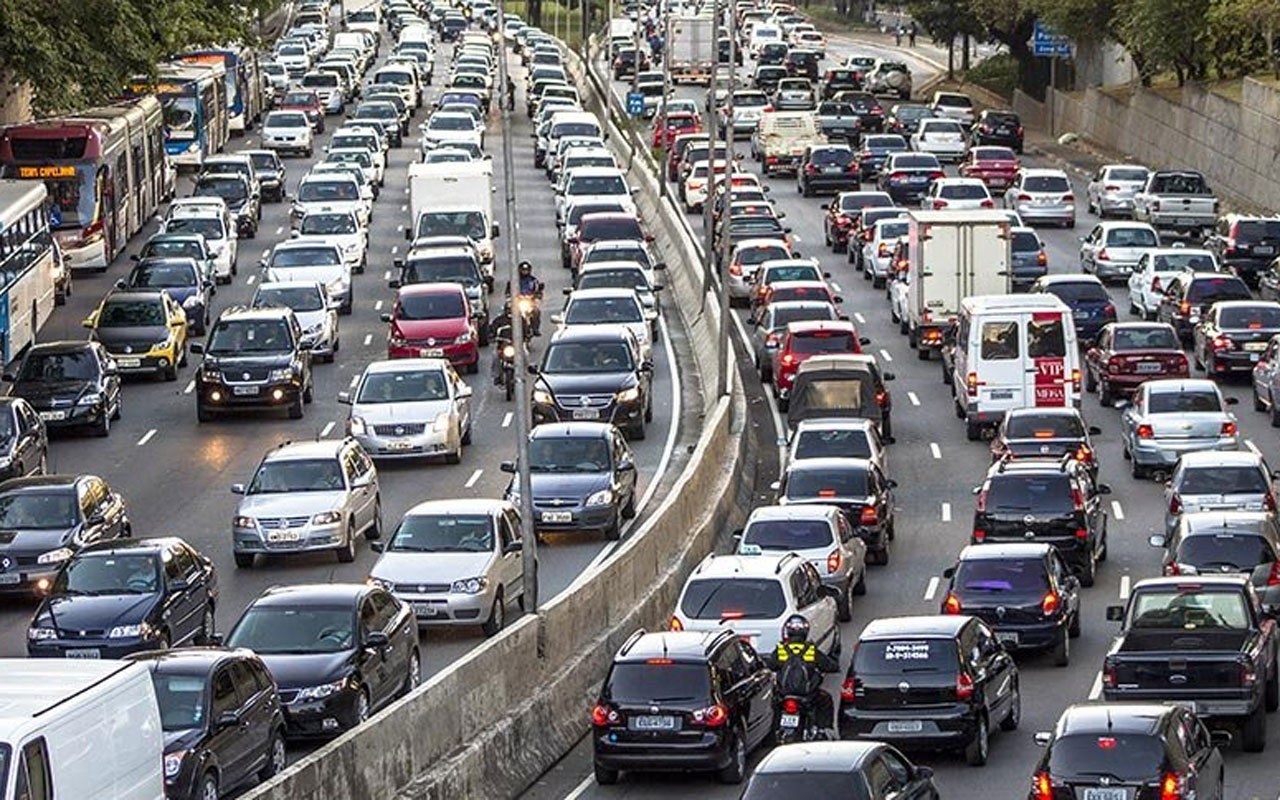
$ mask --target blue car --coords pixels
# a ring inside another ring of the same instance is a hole
[[[123,290],[150,289],[164,289],[184,310],[194,335],[200,336],[205,334],[210,320],[211,296],[215,290],[213,282],[202,275],[199,264],[195,259],[182,257],[144,258],[136,264],[127,278],[117,281],[116,288]]]
[[[1044,276],[1035,282],[1031,289],[1032,293],[1047,293],[1056,295],[1072,310],[1078,339],[1082,343],[1095,341],[1103,326],[1116,321],[1116,309],[1101,281],[1096,276],[1075,274]]]

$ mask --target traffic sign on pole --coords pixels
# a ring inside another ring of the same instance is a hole
[[[632,116],[640,116],[644,110],[644,95],[640,92],[628,92],[626,99],[626,103],[627,113]]]
[[[1037,19],[1034,23],[1032,42],[1033,55],[1037,57],[1068,58],[1072,56],[1073,46],[1071,40],[1064,36],[1055,33]]]

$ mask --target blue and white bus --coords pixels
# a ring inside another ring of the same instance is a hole
[[[164,113],[165,149],[174,164],[199,168],[207,157],[220,151],[229,139],[229,122],[226,98],[225,67],[221,64],[164,63],[158,66],[156,77],[137,77],[130,81],[126,91],[132,96],[154,94],[160,101]]]
[[[247,48],[233,46],[224,48],[213,48],[185,53],[177,56],[176,60],[183,63],[221,65],[225,70],[225,89],[228,112],[229,131],[233,133],[243,133],[259,119],[264,109],[263,75],[260,71],[256,53]]]
[[[0,356],[7,365],[34,342],[51,315],[55,304],[55,284],[61,267],[61,258],[51,231],[51,206],[46,185],[41,181],[0,180]]]

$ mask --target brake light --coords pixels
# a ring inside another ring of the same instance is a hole
[[[1104,191],[1111,192],[1120,191],[1122,187],[1114,185],[1104,185]]]
[[[1229,421],[1223,423],[1221,427],[1221,436],[1235,436],[1238,431],[1238,425],[1234,422]]]
[[[1074,368],[1072,371],[1072,382],[1074,392],[1079,392],[1081,388],[1081,372],[1079,368]]]
[[[1220,335],[1213,339],[1211,345],[1214,350],[1230,350],[1234,349],[1234,342],[1229,337]]]
[[[1048,592],[1043,597],[1041,603],[1042,612],[1045,617],[1049,617],[1056,613],[1060,604],[1060,597],[1054,592]]]
[[[1050,778],[1048,773],[1043,771],[1036,774],[1033,778],[1033,786],[1034,800],[1053,800],[1053,792]]]
[[[972,698],[974,691],[974,683],[972,678],[965,672],[960,672],[957,677],[955,689],[956,699],[960,701],[967,701]]]
[[[1047,266],[1047,254],[1042,251],[1038,253],[1036,260],[1038,266]]]
[[[781,359],[781,363],[786,366],[789,366],[795,363],[795,357],[790,353],[785,353]]]
[[[946,176],[945,172],[939,171],[930,172],[929,179],[934,180],[945,178]]]
[[[1086,445],[1081,445],[1075,455],[1076,460],[1082,463],[1087,463],[1093,461],[1093,455],[1091,449]]]
[[[1074,537],[1079,541],[1086,541],[1088,538],[1088,533],[1087,529],[1083,528],[1077,528],[1074,533]]]
[[[990,209],[995,207],[993,200],[988,199],[981,201],[980,205],[982,208],[986,208]]]
[[[947,207],[948,203],[944,200],[938,199],[933,200],[933,206],[934,210],[939,210]]]
[[[1173,514],[1181,514],[1183,507],[1179,494],[1173,493],[1170,498],[1168,509],[1168,513]]]
[[[1062,202],[1074,204],[1074,194],[1069,193],[1062,196]]]
[[[1109,750],[1114,749],[1117,744],[1117,740],[1113,737],[1099,737],[1097,740],[1098,749]]]
[[[956,615],[961,614],[962,606],[957,596],[949,592],[944,601],[942,609],[943,614],[952,615]]]
[[[1109,657],[1104,661],[1103,676],[1103,682],[1104,686],[1114,688],[1117,684],[1117,670],[1114,662]]]
[[[1077,488],[1073,488],[1071,494],[1074,509],[1077,511],[1083,510],[1085,506],[1085,499],[1082,491]]]
[[[741,264],[737,262],[732,262],[729,267],[729,274],[735,276],[741,276],[743,272]]]
[[[967,395],[975,397],[978,395],[978,388],[979,384],[976,372],[968,372],[966,379]]]
[[[1121,369],[1121,358],[1117,356],[1113,356],[1108,359],[1107,366],[1107,371],[1112,374],[1120,373]]]
[[[842,562],[842,554],[840,549],[837,548],[832,550],[827,559],[827,568],[829,573],[834,573],[838,571]]]
[[[668,627],[670,631],[680,632],[684,630],[683,624],[679,618],[674,616],[670,619]]]
[[[601,703],[598,703],[593,707],[591,716],[593,726],[598,727],[606,727],[612,725],[617,725],[621,720],[621,715],[614,709]]]
[[[984,486],[977,496],[976,505],[976,510],[979,512],[985,512],[985,509],[987,501],[987,488]],[[975,538],[982,538],[977,535],[981,532],[975,531]]]
[[[1101,261],[1110,261],[1110,256],[1107,252],[1105,247],[1098,251],[1096,258]]]
[[[865,526],[878,524],[878,514],[875,506],[864,506],[861,511],[859,524]]]
[[[1154,437],[1153,429],[1151,425],[1147,424],[1140,424],[1136,430],[1136,436],[1140,439],[1149,439]]]
[[[1182,315],[1189,315],[1190,313],[1191,306],[1190,302],[1184,300],[1179,303],[1179,310]]]
[[[781,708],[784,714],[796,714],[799,710],[799,703],[794,697],[788,697],[783,700]]]
[[[890,174],[887,178],[891,181],[899,180],[903,180],[907,178],[907,173],[898,171]]]
[[[1016,130],[1016,134],[1019,138],[1024,136],[1024,130],[1023,126],[1019,126]]]
[[[1156,292],[1162,291],[1162,286],[1160,278],[1157,276],[1153,276],[1152,282],[1150,287],[1151,291]]]
[[[728,709],[718,703],[710,707],[694,711],[692,714],[694,724],[700,725],[711,728],[717,727],[721,727],[727,724],[729,718]]]
[[[1032,200],[1032,196],[1028,194],[1022,193],[1018,193],[1017,199],[1021,202],[1029,202]]]
[[[1114,304],[1108,303],[1103,309],[1103,315],[1109,318],[1114,319],[1116,315],[1116,309]]]
[[[1174,773],[1170,772],[1164,775],[1160,785],[1160,800],[1183,800],[1184,796],[1183,791],[1183,783],[1180,777]]]
[[[887,405],[889,397],[887,392],[880,391],[875,394],[875,399],[878,406],[883,407]]]
[[[878,248],[878,256],[883,258],[890,256],[890,250],[888,244],[884,242],[881,242]]]
[[[1270,586],[1280,585],[1280,561],[1272,562],[1267,581],[1267,585]]]
[[[854,703],[858,692],[862,688],[860,679],[855,675],[849,675],[843,682],[841,688],[841,698],[843,702]]]
[[[1265,510],[1273,513],[1277,512],[1277,502],[1274,493],[1268,492],[1264,497],[1263,503]]]
[[[985,542],[985,531],[979,529],[975,529],[973,533],[973,537],[974,542],[980,544]]]

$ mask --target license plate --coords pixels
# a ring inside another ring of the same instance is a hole
[[[1148,374],[1159,373],[1163,371],[1163,368],[1161,364],[1153,362],[1145,362],[1137,364],[1136,372],[1139,373]]]
[[[413,603],[412,606],[415,615],[421,617],[433,617],[438,615],[440,611],[436,606],[426,603]]]
[[[644,716],[637,716],[632,718],[634,728],[638,730],[656,730],[661,731],[670,730],[674,730],[676,726],[676,721],[674,716],[658,716],[646,715]]]
[[[1271,246],[1254,246],[1252,249],[1255,254],[1262,255],[1271,255],[1275,253],[1275,248]]]
[[[60,421],[66,419],[67,413],[64,411],[41,411],[38,416],[45,421]]]
[[[599,409],[589,408],[573,409],[572,418],[575,420],[595,420],[599,418],[600,414]]]
[[[19,573],[0,573],[0,585],[15,585],[20,583],[21,577]]]
[[[1039,205],[1046,205],[1050,204],[1054,202],[1054,198],[1048,197],[1035,197],[1033,200],[1034,204]]]
[[[840,173],[844,171],[842,167],[836,166],[829,166],[823,168],[823,172],[827,174],[836,174]]]
[[[412,442],[404,441],[394,441],[387,444],[387,449],[398,451],[411,449],[413,445]]]
[[[989,184],[993,186],[1005,186],[1008,184],[1008,180],[1003,178],[989,178]]]
[[[253,396],[259,394],[259,387],[255,386],[235,386],[233,389],[233,394],[240,396]]]
[[[101,658],[100,650],[96,648],[82,648],[78,649],[70,649],[64,652],[67,659],[85,659],[96,660]]]
[[[572,521],[572,512],[558,512],[542,512],[540,518],[542,522],[551,523],[568,523]]]
[[[911,176],[908,181],[913,184],[922,184],[928,181],[928,176]]]
[[[1191,226],[1200,224],[1197,220],[1190,218],[1177,218],[1174,223],[1178,225]]]
[[[141,358],[121,358],[117,357],[116,360],[118,367],[123,369],[136,368],[141,366]]]
[[[273,543],[296,542],[301,539],[301,531],[268,531],[266,535],[267,541]]]
[[[992,400],[1011,400],[1013,397],[1013,390],[1009,389],[1002,390],[992,390],[989,395]]]
[[[445,354],[442,348],[424,348],[420,350],[420,356],[429,358],[434,357],[441,357]]]
[[[1073,318],[1079,320],[1086,319],[1090,316],[1090,312],[1086,311],[1077,311],[1073,313]]]
[[[795,714],[784,714],[780,716],[780,727],[792,729],[799,727],[799,715]]]
[[[1264,351],[1267,347],[1267,342],[1251,342],[1244,344],[1243,349],[1250,352],[1259,352]]]
[[[1082,800],[1127,800],[1128,794],[1126,789],[1122,788],[1106,787],[1108,788],[1085,788],[1083,791]]]
[[[996,634],[998,641],[1009,644],[1016,645],[1020,642],[1020,636],[1018,632],[1003,632],[997,631]]]
[[[922,731],[923,727],[923,723],[918,720],[911,720],[907,721],[891,721],[887,723],[888,732],[893,733],[917,733]]]

